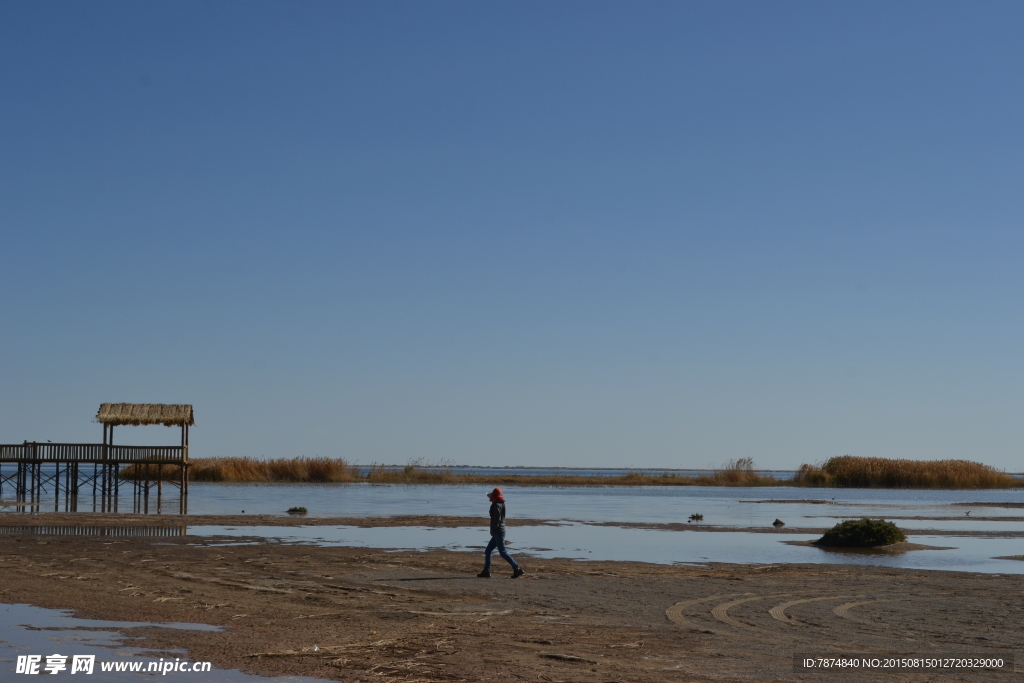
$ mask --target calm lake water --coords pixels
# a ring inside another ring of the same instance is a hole
[[[943,517],[915,528],[966,530],[973,524],[971,517],[1024,517],[1024,508],[962,507],[964,503],[1014,503],[1024,505],[1024,489],[991,491],[843,489],[700,487],[505,487],[508,513],[511,517],[592,522],[625,522],[658,523],[686,522],[691,513],[704,514],[704,524],[741,527],[769,526],[778,517],[791,526],[831,526],[840,518],[863,517]],[[189,499],[190,514],[246,514],[283,515],[290,506],[306,507],[310,517],[349,517],[414,515],[487,516],[486,486],[371,485],[367,484],[323,485],[252,485],[192,484]],[[176,498],[164,508],[177,511]]]
[[[537,556],[672,563],[712,562],[777,563],[800,562],[872,564],[930,569],[1017,573],[1024,571],[1024,562],[991,559],[998,556],[1024,554],[1024,539],[1005,536],[1024,532],[1024,508],[1001,507],[997,504],[1024,505],[1024,490],[919,490],[696,487],[506,487],[509,517],[559,521],[561,525],[512,528],[514,548]],[[306,506],[309,517],[356,517],[415,515],[486,517],[488,486],[450,486],[343,484],[335,485],[195,484],[190,487],[189,513],[284,516],[288,507]],[[804,535],[731,532],[694,532],[596,527],[591,523],[685,523],[691,514],[703,514],[703,525],[738,529],[767,528],[778,518],[790,528],[825,528],[847,518],[884,517],[909,531],[914,542],[955,548],[943,551],[916,551],[899,556],[855,555],[787,545],[782,540],[813,539]],[[386,548],[442,547],[468,551],[486,542],[478,529],[426,529],[414,527],[359,529],[343,527],[335,533],[328,527],[278,528],[240,527],[234,530],[190,526],[188,534],[264,535],[288,542],[338,543]],[[10,527],[30,525],[31,516],[5,508]],[[176,497],[165,497],[160,508],[170,514],[178,510]],[[984,532],[988,538],[949,536],[949,532]],[[150,512],[157,511],[155,496],[150,499]],[[122,507],[131,511],[131,498]]]

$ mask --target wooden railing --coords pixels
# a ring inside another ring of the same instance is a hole
[[[30,442],[22,444],[8,445],[0,445],[0,462],[108,462],[129,463],[140,462],[161,463],[178,463],[187,462],[187,446],[127,446],[96,444],[67,444]]]

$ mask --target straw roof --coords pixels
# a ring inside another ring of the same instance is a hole
[[[153,425],[160,424],[170,427],[175,426],[194,425],[193,408],[188,404],[141,404],[119,403],[102,403],[96,417],[97,422],[109,425]]]

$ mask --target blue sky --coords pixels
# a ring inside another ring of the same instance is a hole
[[[486,465],[702,467],[749,455],[762,467],[788,468],[838,455],[975,459],[1019,472],[1024,441],[1022,341],[1024,126],[1024,7],[1015,3],[222,3],[0,3],[0,320],[0,442],[99,440],[93,416],[101,401],[195,404],[194,455],[341,456],[364,463],[426,460]],[[172,442],[171,429],[139,428],[119,432],[120,443]]]

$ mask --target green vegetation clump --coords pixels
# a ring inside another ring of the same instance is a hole
[[[948,488],[952,489],[987,488],[1017,488],[1024,485],[1023,481],[985,464],[963,460],[946,460],[928,461],[847,456],[832,457],[822,466],[805,464],[801,466],[793,483],[807,486],[865,488],[875,487],[896,488]]]
[[[823,535],[814,545],[834,547],[874,547],[888,545],[906,540],[905,534],[892,522],[865,518],[858,520],[850,520],[839,523]]]
[[[307,514],[308,510],[304,507],[292,507],[287,510],[287,514],[303,515]]]

